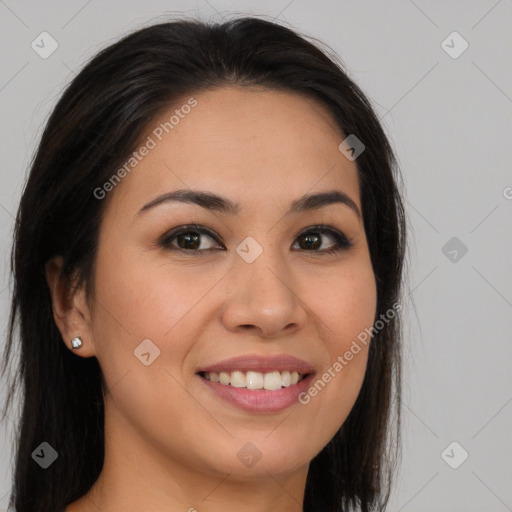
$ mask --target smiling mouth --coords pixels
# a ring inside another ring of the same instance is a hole
[[[201,377],[214,383],[218,383],[225,386],[231,386],[237,388],[245,388],[251,390],[266,390],[271,391],[292,386],[303,380],[309,374],[303,374],[297,371],[289,371],[274,371],[266,373],[252,371],[242,372],[244,371],[222,372],[198,372]]]

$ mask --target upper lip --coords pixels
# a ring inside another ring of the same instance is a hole
[[[305,374],[313,373],[314,369],[312,365],[303,360],[290,355],[283,354],[283,355],[264,356],[260,355],[249,355],[236,357],[224,360],[199,368],[196,373],[211,372],[215,372],[252,371],[266,373],[277,371],[297,371],[304,375]]]

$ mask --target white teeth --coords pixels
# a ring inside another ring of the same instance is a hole
[[[250,371],[246,374],[246,384],[247,389],[262,389],[264,385],[264,378],[262,373]]]
[[[231,382],[230,382],[233,387],[237,387],[239,388],[246,387],[246,379],[244,373],[239,371],[235,371],[231,373]]]
[[[266,373],[264,377],[264,389],[269,390],[273,390],[280,389],[281,387],[281,376],[280,372],[276,371],[270,373]]]
[[[234,387],[255,390],[263,389],[271,391],[296,384],[305,377],[296,371],[283,371],[281,372],[277,371],[265,373],[250,371],[246,372],[238,371],[229,372],[207,372],[203,374],[204,378],[216,383],[220,383],[224,385],[230,385]]]

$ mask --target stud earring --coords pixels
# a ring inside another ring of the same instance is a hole
[[[77,349],[81,347],[82,345],[82,341],[80,337],[76,337],[71,340],[71,345],[73,349]]]

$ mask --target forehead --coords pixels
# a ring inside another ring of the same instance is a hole
[[[211,191],[240,203],[248,210],[257,210],[266,205],[290,202],[310,191],[338,188],[349,195],[360,206],[356,164],[343,156],[337,147],[345,137],[327,108],[317,100],[295,93],[252,87],[224,87],[183,97],[151,122],[136,151],[145,145],[149,148],[138,159],[115,189],[113,207],[122,204],[124,209],[136,210],[155,195],[181,188],[193,188]]]

